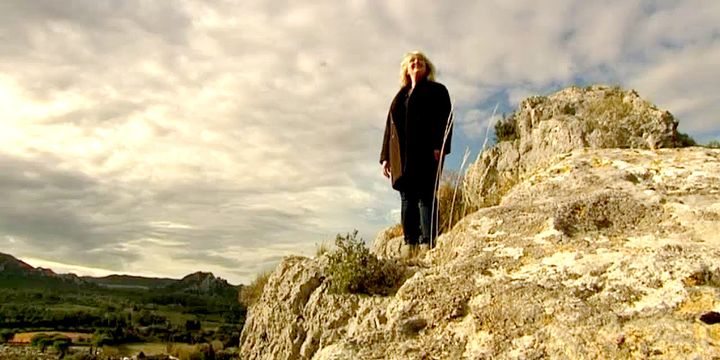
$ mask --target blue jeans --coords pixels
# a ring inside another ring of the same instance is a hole
[[[433,192],[419,193],[415,191],[400,191],[401,199],[401,219],[403,230],[405,243],[409,245],[427,244],[430,245],[437,235],[438,229],[437,203],[434,204],[434,211],[432,210],[433,204]]]

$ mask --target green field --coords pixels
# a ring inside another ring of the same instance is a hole
[[[145,355],[151,355],[166,354],[168,349],[168,343],[150,342],[145,342],[143,343],[131,343],[114,346],[107,346],[103,347],[103,354],[108,355],[131,356],[136,355],[142,351]]]

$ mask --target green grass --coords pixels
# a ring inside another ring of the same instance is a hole
[[[187,320],[196,320],[196,315],[183,313],[178,310],[176,311],[168,309],[164,309],[161,307],[160,309],[153,311],[158,315],[160,315],[168,319],[169,322],[174,325],[184,325]]]
[[[91,306],[75,304],[63,303],[60,304],[48,306],[48,308],[52,310],[63,311],[69,311],[67,312],[76,311],[89,311],[100,310],[100,308]]]
[[[136,355],[142,351],[146,355],[150,355],[163,354],[167,353],[167,344],[158,342],[146,342],[144,343],[134,343],[124,344],[117,346],[107,346],[103,347],[104,351],[108,352],[110,354],[114,354],[126,356]]]
[[[210,330],[216,330],[225,323],[219,321],[205,320],[206,321],[201,321],[201,325],[203,329]]]

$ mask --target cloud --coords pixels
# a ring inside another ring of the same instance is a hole
[[[11,201],[0,208],[0,245],[15,255],[95,269],[178,276],[191,270],[210,269],[234,282],[250,281],[251,275],[290,253],[312,254],[315,244],[357,227],[366,240],[394,220],[399,198],[380,174],[377,160],[388,105],[397,88],[397,68],[404,52],[420,48],[433,60],[453,99],[457,125],[453,149],[480,148],[495,104],[500,114],[510,111],[527,95],[546,94],[572,84],[602,82],[634,87],[681,118],[681,128],[700,139],[718,135],[716,86],[712,81],[718,59],[718,4],[701,1],[675,2],[615,1],[601,4],[556,0],[532,8],[522,1],[488,2],[370,1],[291,3],[280,1],[247,2],[205,1],[154,2],[138,1],[16,1],[0,3],[0,20],[5,26],[0,38],[0,196]],[[454,151],[448,164],[458,163],[463,151]]]
[[[686,132],[699,135],[698,139],[708,138],[702,134],[711,134],[718,135],[718,114],[720,114],[720,94],[714,80],[720,77],[720,71],[716,65],[720,58],[720,40],[716,45],[710,48],[700,47],[689,47],[663,57],[659,61],[638,74],[631,82],[632,86],[637,88],[641,95],[655,103],[662,108],[670,110],[680,122],[680,130]]]

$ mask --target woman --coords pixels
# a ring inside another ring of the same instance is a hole
[[[442,84],[435,82],[435,68],[423,53],[415,51],[407,54],[401,63],[400,74],[400,89],[391,104],[387,119],[380,159],[383,175],[391,179],[392,187],[401,193],[401,219],[405,241],[411,255],[429,249],[437,234],[437,203],[434,199],[437,187],[436,177],[440,174],[444,156],[450,153],[451,131],[451,103],[447,89]]]

